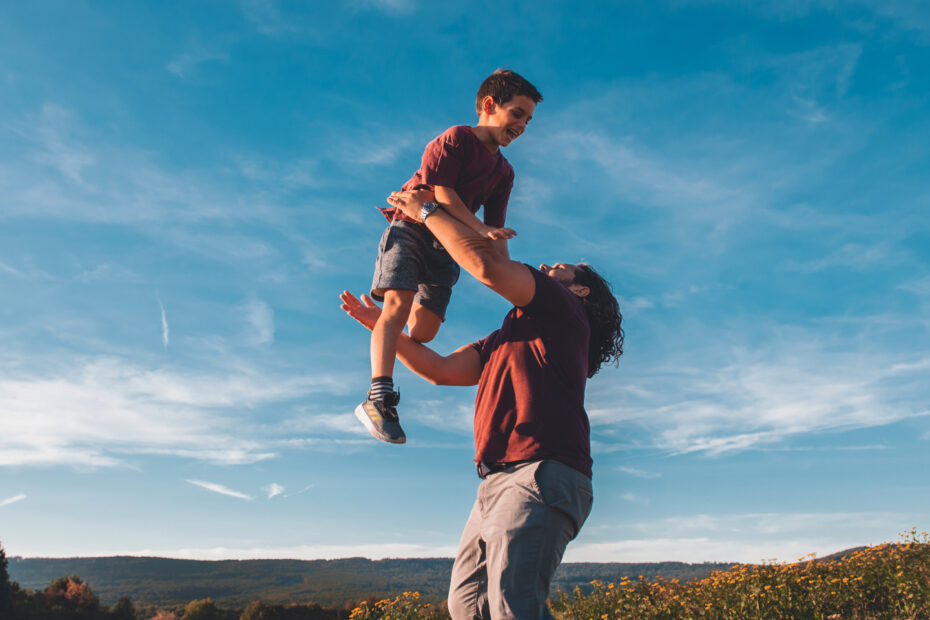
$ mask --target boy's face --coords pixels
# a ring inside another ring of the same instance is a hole
[[[517,95],[508,101],[499,105],[495,103],[491,97],[485,97],[483,101],[479,124],[492,128],[491,136],[500,147],[504,147],[508,145],[525,131],[527,123],[531,120],[537,103],[525,95]]]

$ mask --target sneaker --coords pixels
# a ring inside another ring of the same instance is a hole
[[[406,440],[406,436],[400,425],[396,407],[399,400],[399,392],[394,392],[382,399],[373,400],[369,398],[355,408],[354,412],[356,416],[373,436],[388,443],[403,444]]]

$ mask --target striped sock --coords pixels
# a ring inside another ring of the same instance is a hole
[[[370,392],[369,393],[369,399],[374,400],[382,400],[388,395],[392,394],[394,390],[393,380],[391,376],[372,377]]]

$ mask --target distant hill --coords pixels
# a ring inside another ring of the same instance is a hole
[[[451,558],[369,560],[362,558],[327,560],[241,560],[203,561],[145,557],[43,558],[11,557],[9,561],[10,578],[26,588],[43,589],[55,578],[75,574],[89,584],[104,604],[112,604],[120,597],[129,597],[137,604],[179,605],[197,599],[210,597],[221,606],[240,607],[259,599],[270,602],[314,602],[329,606],[339,606],[349,600],[361,600],[371,595],[386,596],[416,590],[426,597],[439,600],[446,596],[452,565]],[[559,568],[552,587],[571,592],[576,585],[588,587],[591,580],[615,581],[626,575],[634,580],[640,575],[688,580],[707,576],[713,571],[728,568],[732,563],[689,564],[676,562],[656,563],[566,563]]]

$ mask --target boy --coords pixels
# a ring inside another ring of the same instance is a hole
[[[499,151],[522,134],[542,96],[532,84],[516,73],[499,69],[485,79],[476,95],[477,127],[457,126],[450,128],[427,145],[419,169],[402,189],[425,187],[433,190],[436,201],[424,204],[421,220],[438,208],[442,208],[480,234],[492,240],[497,251],[508,257],[506,241],[517,233],[503,225],[514,176],[513,169]],[[368,396],[355,410],[355,414],[373,436],[390,443],[404,443],[406,438],[400,425],[396,409],[400,393],[395,391],[392,378],[398,339],[405,325],[411,338],[420,342],[428,342],[434,338],[445,315],[453,286],[458,279],[459,268],[423,224],[408,217],[397,209],[382,209],[390,224],[382,236],[370,295],[383,303],[383,310],[371,334],[371,358],[372,380]],[[474,215],[484,205],[484,223]]]

